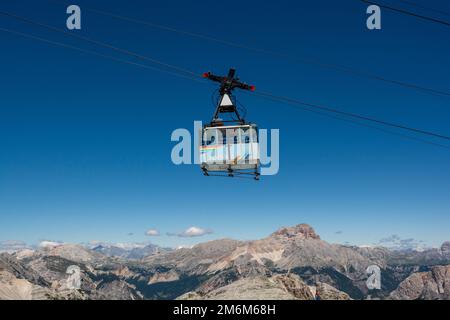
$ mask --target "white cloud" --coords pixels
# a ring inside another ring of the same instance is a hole
[[[208,229],[205,229],[198,227],[193,226],[178,234],[179,237],[197,237],[206,235],[212,233],[212,230]]]
[[[181,244],[183,245],[178,245],[176,248],[176,250],[183,249],[189,249],[193,248],[193,245],[185,245]]]
[[[38,246],[41,248],[50,248],[60,246],[64,244],[61,242],[56,241],[52,241],[44,240],[45,241],[41,241]]]
[[[145,235],[150,236],[159,236],[160,234],[160,232],[156,229],[150,229],[146,231]]]

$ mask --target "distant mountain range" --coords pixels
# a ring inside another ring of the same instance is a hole
[[[118,257],[126,259],[134,260],[138,260],[148,256],[165,252],[172,250],[168,248],[162,248],[158,246],[151,244],[112,244],[102,243],[104,244],[99,244],[92,247],[91,250],[98,252],[110,257]]]
[[[199,244],[191,248],[172,250],[146,244],[128,245],[97,244],[91,247],[69,244],[54,244],[34,249],[26,248],[0,253],[0,299],[303,299],[450,299],[450,242],[446,242],[439,249],[413,250],[391,250],[381,247],[363,247],[330,244],[322,240],[309,225],[302,224],[280,229],[266,238],[252,241],[240,241],[227,239],[217,240]],[[369,289],[366,284],[367,278],[366,268],[374,264],[381,269],[381,289]],[[69,266],[76,266],[80,272],[80,288],[75,289],[69,285],[67,271]]]

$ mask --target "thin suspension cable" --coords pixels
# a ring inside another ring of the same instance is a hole
[[[83,6],[84,10],[108,17],[158,29],[213,42],[232,47],[239,48],[258,53],[265,54],[295,63],[310,64],[340,72],[354,75],[359,77],[363,77],[396,85],[437,96],[445,96],[450,97],[450,92],[431,88],[407,82],[390,79],[385,77],[342,65],[325,62],[315,58],[301,58],[283,53],[256,47],[249,46],[244,44],[226,40],[203,34],[187,31],[172,27],[155,23],[124,16],[90,7]],[[56,3],[69,3],[65,0],[47,0]]]
[[[403,9],[393,7],[385,4],[381,4],[373,1],[365,0],[359,0],[361,1],[368,4],[376,5],[382,8],[388,9],[389,10],[407,15],[418,18],[424,20],[444,25],[449,26],[450,26],[450,22],[449,22],[435,18],[422,15]]]
[[[383,121],[345,112],[339,110],[307,103],[290,98],[277,96],[269,93],[257,91],[259,92],[254,92],[254,94],[273,100],[285,103],[286,104],[293,105],[292,104],[317,108],[323,111],[330,112],[363,120],[375,122],[381,124],[388,125],[407,130],[411,130],[419,133],[426,134],[448,139],[450,138],[444,136],[421,130],[393,124]],[[98,56],[119,62],[141,67],[148,69],[167,73],[179,77],[198,82],[199,83],[206,84],[206,82],[173,72],[125,60],[120,59],[102,54],[94,51],[83,49],[77,47],[62,43],[46,39],[32,35],[19,32],[4,28],[0,28],[0,31],[6,32],[24,37],[41,41],[58,46]],[[426,143],[440,146],[445,148],[449,148],[443,145],[412,137],[384,130],[380,128],[367,125],[356,121],[355,123],[397,135],[404,136],[408,138]],[[340,117],[333,117],[333,118],[350,122],[355,122],[348,119],[344,119]],[[304,109],[310,111],[318,113],[316,110]]]
[[[353,113],[347,112],[332,108],[320,105],[305,102],[287,97],[279,96],[272,94],[268,92],[264,92],[258,91],[257,93],[264,96],[269,97],[283,101],[288,103],[306,106],[317,109],[349,117],[367,121],[387,126],[414,132],[447,140],[450,140],[450,137],[445,135],[436,133],[429,131],[414,128],[377,119]]]
[[[286,106],[295,107],[304,111],[305,111],[329,118],[346,122],[373,129],[384,133],[401,137],[406,139],[431,145],[443,148],[450,150],[450,146],[443,144],[423,139],[413,136],[408,135],[398,132],[396,132],[379,127],[351,119],[345,118],[328,113],[323,112],[318,110],[311,109],[302,105],[292,103],[288,103],[285,101],[274,97],[270,97],[262,95],[257,92],[249,93],[260,97],[266,99],[276,102],[283,102]]]
[[[34,25],[42,27],[52,31],[58,32],[72,37],[78,39],[119,52],[125,54],[132,56],[139,59],[149,61],[155,64],[187,74],[196,77],[201,78],[201,75],[187,69],[171,64],[166,63],[150,57],[146,56],[124,49],[115,46],[101,41],[96,40],[77,34],[55,27],[39,22],[8,12],[0,11],[0,14],[23,22]]]
[[[411,6],[417,7],[422,9],[435,12],[443,15],[447,15],[450,16],[450,12],[445,11],[438,9],[432,8],[425,6],[422,5],[411,1],[403,0],[396,0],[398,1],[407,4]]]
[[[67,44],[59,42],[28,34],[9,29],[4,28],[0,28],[0,31],[16,35],[27,38],[44,42],[52,45],[61,47],[93,55],[111,60],[122,63],[132,65],[143,68],[151,70],[166,73],[178,77],[198,82],[199,83],[205,84],[207,83],[196,78],[189,77],[189,76],[166,70],[157,68],[152,66],[142,64],[127,60],[120,59],[115,57],[106,55],[95,51],[84,49]]]

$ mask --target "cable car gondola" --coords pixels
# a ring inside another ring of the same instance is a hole
[[[209,72],[204,74],[205,78],[220,83],[220,87],[219,92],[220,96],[211,122],[202,128],[202,142],[200,148],[200,155],[201,169],[206,176],[226,176],[230,177],[239,176],[252,176],[258,181],[260,174],[259,169],[260,167],[258,129],[256,124],[248,123],[241,117],[236,106],[236,102],[232,94],[233,90],[237,88],[244,90],[254,91],[255,87],[239,81],[235,76],[235,69],[230,69],[227,76],[217,76]]]

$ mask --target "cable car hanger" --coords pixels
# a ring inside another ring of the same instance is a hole
[[[245,120],[241,117],[235,104],[232,95],[232,91],[237,88],[251,91],[255,91],[255,86],[240,82],[239,78],[235,78],[236,69],[230,68],[227,76],[219,76],[215,75],[210,72],[203,73],[203,77],[215,82],[219,82],[221,84],[219,90],[220,97],[214,114],[211,122],[211,126],[216,125],[220,125],[225,122],[235,122],[241,124],[245,124]],[[237,120],[224,121],[219,119],[219,115],[222,113],[233,113],[237,116]]]

